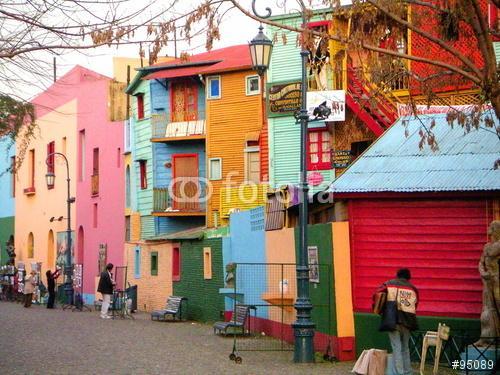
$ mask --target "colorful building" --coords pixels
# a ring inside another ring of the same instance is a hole
[[[78,85],[77,131],[76,166],[77,171],[76,188],[76,242],[75,246],[76,262],[83,265],[83,293],[87,303],[93,303],[99,275],[103,271],[106,264],[110,262],[117,266],[123,266],[123,243],[125,236],[125,225],[123,218],[125,195],[123,155],[124,149],[124,121],[110,121],[107,98],[110,91],[112,79],[82,68],[85,80]]]
[[[440,150],[419,149],[421,123],[419,119],[403,118],[390,129],[328,188],[336,200],[347,205],[343,219],[349,222],[351,250],[352,295],[357,351],[389,344],[384,334],[376,332],[379,317],[371,313],[371,295],[382,282],[393,277],[400,267],[409,267],[412,273],[412,281],[419,289],[420,298],[418,309],[420,329],[436,329],[438,322],[445,323],[453,330],[461,330],[473,335],[479,333],[479,318],[482,306],[482,286],[478,263],[484,244],[488,242],[487,229],[490,222],[500,217],[500,171],[493,168],[500,149],[500,140],[492,133],[481,128],[465,133],[460,126],[450,127],[444,114],[433,116],[426,121],[436,121],[434,129]],[[491,112],[483,116],[496,117]],[[498,120],[493,121],[498,127]]]
[[[87,302],[93,302],[95,290],[95,280],[99,273],[98,262],[110,261],[118,265],[123,264],[123,250],[124,226],[122,217],[124,200],[122,155],[123,149],[123,123],[108,121],[108,95],[111,79],[80,66],[76,66],[33,100],[36,110],[39,133],[30,145],[22,165],[19,169],[16,187],[16,216],[19,220],[15,226],[20,236],[16,239],[17,261],[26,264],[41,263],[42,272],[65,262],[67,218],[67,203],[66,164],[61,156],[48,156],[55,152],[65,155],[68,161],[70,184],[70,196],[78,198],[71,205],[72,254],[74,263],[83,264],[83,293]],[[46,185],[45,174],[50,171],[56,175],[55,184],[51,187]],[[98,178],[104,174],[106,178]]]
[[[15,192],[15,175],[13,171],[13,167],[15,163],[15,143],[9,136],[4,136],[0,138],[0,200],[2,203],[0,206],[0,265],[6,264],[10,258],[7,249],[14,246],[14,234]]]

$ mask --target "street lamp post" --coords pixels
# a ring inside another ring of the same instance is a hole
[[[314,362],[314,324],[311,319],[311,311],[313,307],[309,296],[309,274],[307,242],[307,233],[308,211],[307,203],[308,197],[307,167],[306,153],[308,122],[309,118],[306,107],[307,93],[307,63],[309,52],[303,43],[300,54],[302,67],[301,84],[301,108],[297,117],[301,128],[300,159],[299,234],[299,260],[296,267],[297,287],[297,299],[294,306],[297,313],[296,320],[293,324],[295,341],[294,350],[294,361],[298,363],[307,363]],[[262,25],[259,34],[249,43],[253,66],[261,76],[269,65],[272,43],[262,32]],[[255,6],[256,0],[252,0],[252,11],[259,18],[269,18],[272,13],[270,8],[266,8],[266,14],[262,15],[257,12]],[[306,27],[306,11],[305,4],[300,0],[302,21],[302,28]],[[257,60],[260,55],[263,61],[254,61],[254,56]],[[270,43],[269,53],[265,53]]]
[[[71,204],[75,202],[75,198],[70,196],[70,185],[69,164],[65,155],[61,153],[55,152],[48,155],[46,159],[46,164],[49,166],[49,170],[46,175],[46,179],[47,187],[50,188],[54,187],[55,178],[54,169],[54,156],[61,156],[65,161],[67,173],[67,218],[66,241],[66,263],[64,271],[65,277],[65,284],[64,288],[66,297],[67,305],[73,305],[73,289],[72,276],[73,276],[71,246],[72,244],[71,237]]]

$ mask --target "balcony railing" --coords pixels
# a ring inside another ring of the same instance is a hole
[[[191,214],[198,215],[205,213],[206,205],[206,184],[205,180],[198,177],[178,177],[171,182],[169,186],[157,187],[153,188],[153,213],[164,216],[168,216],[187,215]]]
[[[91,195],[94,196],[98,196],[99,194],[99,175],[97,174],[95,174],[91,176]]]
[[[180,140],[193,139],[203,139],[205,136],[205,112],[199,112],[195,115],[186,114],[185,119],[193,118],[189,120],[173,122],[171,121],[170,117],[165,114],[153,114],[151,118],[152,134],[152,138],[158,140],[166,140],[175,141],[176,139]]]

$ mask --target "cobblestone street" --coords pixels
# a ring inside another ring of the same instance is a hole
[[[0,353],[2,374],[166,374],[344,374],[348,375],[353,363],[319,363],[312,365],[293,365],[291,352],[242,352],[243,363],[238,365],[228,359],[232,349],[233,339],[214,336],[211,326],[192,322],[176,323],[152,322],[147,314],[134,314],[135,320],[101,320],[96,312],[79,312],[63,311],[59,308],[51,311],[39,306],[33,306],[29,309],[25,309],[19,304],[7,302],[0,302],[0,313],[2,324],[0,339],[2,343]]]

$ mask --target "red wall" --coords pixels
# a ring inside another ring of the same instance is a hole
[[[478,269],[478,263],[484,244],[488,241],[487,228],[490,220],[488,208],[492,206],[485,200],[414,200],[353,200],[349,202],[349,214],[351,237],[354,310],[358,312],[371,312],[371,295],[382,282],[395,277],[396,270],[402,267],[409,267],[412,273],[412,282],[420,291],[419,315],[479,318],[482,302],[482,284]]]
[[[447,63],[456,67],[463,67],[463,63],[448,52],[444,51],[441,47],[416,33],[413,31],[411,42],[413,56],[423,57]],[[484,63],[478,48],[477,40],[473,34],[472,29],[463,23],[459,23],[459,39],[455,41],[445,41],[446,44],[458,50],[478,67],[482,67]],[[441,33],[438,31],[440,26],[440,18],[435,12],[427,7],[419,6],[413,6],[412,11],[413,23],[425,31],[443,40]],[[464,82],[464,78],[454,74],[453,76],[438,77],[431,82],[440,89],[432,91],[447,91],[472,88],[471,82]],[[411,70],[420,77],[426,77],[444,70],[428,64],[411,61]],[[481,7],[486,20],[488,16],[488,0],[480,0]],[[419,87],[418,81],[414,81],[411,86],[413,88]]]

